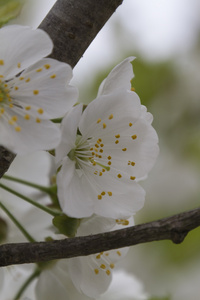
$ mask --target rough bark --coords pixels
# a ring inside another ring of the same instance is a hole
[[[200,226],[200,208],[198,208],[193,210],[179,214],[166,218],[148,223],[134,226],[129,228],[101,234],[73,238],[50,242],[27,243],[11,244],[5,244],[0,246],[0,266],[6,266],[14,264],[34,263],[35,262],[74,257],[83,256],[113,249],[155,241],[166,240],[171,240],[174,244],[182,243],[188,232]]]

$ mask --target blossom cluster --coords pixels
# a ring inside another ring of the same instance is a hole
[[[0,145],[20,156],[26,155],[39,150],[53,150],[52,163],[55,172],[57,195],[57,209],[60,209],[60,216],[70,219],[77,220],[72,236],[81,236],[105,232],[127,227],[134,224],[133,215],[144,206],[145,192],[139,182],[146,177],[153,166],[158,155],[158,138],[156,132],[152,126],[153,117],[141,103],[138,96],[131,87],[131,81],[133,77],[132,62],[134,57],[127,58],[114,68],[100,86],[97,97],[86,107],[78,103],[78,90],[70,84],[72,77],[72,70],[69,65],[50,58],[44,58],[51,53],[53,47],[52,42],[48,35],[40,29],[33,30],[28,27],[14,26],[3,27],[0,31],[0,128]],[[112,274],[116,263],[126,255],[128,248],[124,248],[71,259],[67,261],[49,263],[45,268],[41,265],[35,290],[36,299],[69,299],[100,299],[102,294],[109,288],[112,280]],[[56,225],[56,217],[53,222],[59,232],[59,237],[63,238],[63,232],[60,227]],[[58,293],[51,281],[54,281],[62,292]],[[3,282],[4,273],[0,272],[1,282]],[[51,227],[49,235],[55,237]],[[42,224],[43,218],[36,221]],[[61,125],[54,119],[61,120]]]

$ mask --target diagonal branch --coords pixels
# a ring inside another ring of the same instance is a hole
[[[49,13],[39,27],[48,33],[53,41],[54,45],[54,49],[51,57],[67,63],[74,67],[97,34],[122,2],[124,0],[100,0],[96,1],[92,0],[57,0],[57,1]],[[8,169],[13,160],[15,155],[4,148],[0,146],[0,179]]]
[[[43,261],[89,255],[113,249],[155,241],[166,240],[170,240],[177,244],[182,242],[188,233],[190,231],[200,226],[200,208],[195,209],[166,218],[116,231],[100,234],[61,240],[50,242],[27,243],[9,244],[0,245],[0,266],[6,266],[14,264],[32,263],[36,262]]]

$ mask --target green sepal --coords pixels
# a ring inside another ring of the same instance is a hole
[[[24,2],[23,0],[0,0],[0,27],[6,23],[10,20],[14,18],[19,14]]]
[[[59,230],[59,233],[66,235],[66,236],[71,238],[75,236],[78,228],[80,224],[80,219],[73,218],[66,216],[68,215],[63,214],[62,215],[56,216],[53,218],[52,222],[55,227]]]

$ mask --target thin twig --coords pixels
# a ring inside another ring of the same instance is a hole
[[[69,258],[88,255],[105,251],[133,245],[155,241],[166,240],[170,240],[175,244],[182,243],[188,232],[200,226],[200,208],[198,208],[193,210],[182,213],[166,218],[116,231],[100,234],[61,240],[50,242],[27,243],[9,244],[0,245],[0,266],[6,266],[14,264],[32,263],[42,261],[47,261],[56,259]]]

